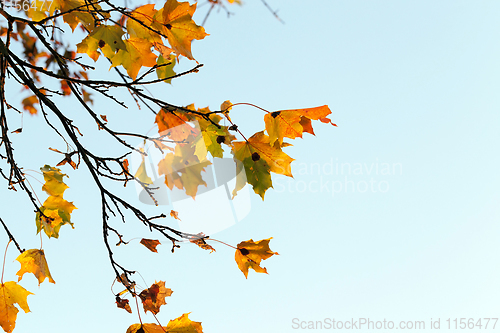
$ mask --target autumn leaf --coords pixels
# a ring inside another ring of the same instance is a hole
[[[159,175],[165,175],[165,184],[172,190],[174,186],[180,189],[185,189],[187,195],[195,198],[199,185],[207,186],[207,184],[202,177],[202,173],[211,162],[206,159],[200,159],[196,154],[196,145],[188,144],[177,144],[175,147],[175,154],[169,153],[158,163],[158,171]]]
[[[272,146],[269,143],[269,137],[262,132],[255,134],[246,141],[233,142],[232,152],[237,163],[241,162],[247,177],[247,182],[253,186],[254,191],[263,198],[266,190],[272,186],[270,172],[281,174],[292,177],[290,164],[294,159],[289,156],[281,150],[281,148],[277,143]],[[238,190],[242,188],[244,184],[238,183],[233,193],[233,197]]]
[[[158,240],[146,239],[142,238],[144,239],[141,239],[140,244],[144,245],[147,248],[151,251],[156,253],[158,252],[156,248],[157,246],[161,244]]]
[[[19,276],[17,281],[20,281],[25,273],[33,273],[38,280],[39,286],[47,277],[51,283],[55,283],[50,273],[46,260],[45,255],[43,250],[35,249],[31,249],[25,251],[15,259],[21,263],[21,269],[15,274]]]
[[[293,139],[297,137],[302,137],[303,132],[307,132],[314,135],[311,123],[311,120],[319,120],[323,122],[330,123],[335,126],[327,117],[331,112],[328,105],[312,108],[277,111],[266,114],[264,118],[266,129],[269,135],[269,144],[272,145],[277,141],[282,144],[285,137]]]
[[[118,308],[121,308],[126,310],[127,312],[132,313],[132,312],[131,308],[129,304],[129,300],[127,299],[122,299],[118,296],[116,296],[116,303]]]
[[[260,264],[261,260],[265,260],[274,255],[278,255],[278,253],[270,250],[269,246],[269,242],[271,238],[255,242],[251,239],[247,241],[242,242],[237,245],[237,249],[235,253],[235,260],[239,268],[244,274],[247,279],[249,267],[253,269],[259,273],[267,273],[266,268],[261,267]]]
[[[117,25],[100,25],[81,42],[77,44],[77,53],[87,53],[95,62],[99,58],[100,54],[96,49],[100,49],[106,57],[110,59],[114,56],[116,51],[121,50],[127,50],[126,46],[121,37],[125,32]]]
[[[176,74],[173,69],[176,63],[175,57],[172,55],[165,56],[161,55],[157,58],[157,65],[156,72],[158,79],[165,79],[176,75]],[[171,85],[171,78],[163,81],[167,83]]]
[[[192,40],[196,39],[200,40],[207,36],[203,27],[197,25],[192,19],[192,17],[196,9],[196,3],[190,6],[189,2],[178,2],[175,0],[167,0],[163,8],[158,11],[155,16],[156,22],[155,27],[163,32],[167,37],[170,45],[178,55],[182,55],[194,61],[194,59],[191,53],[191,44]]]
[[[133,324],[127,329],[126,333],[166,333],[203,333],[202,329],[201,322],[197,322],[191,321],[188,317],[189,314],[183,314],[182,316],[174,320],[171,320],[166,327],[151,323],[137,324]]]
[[[192,120],[191,116],[187,115],[184,111],[178,110],[173,111],[162,108],[158,113],[155,118],[155,122],[158,126],[158,131],[160,135],[166,135],[171,139],[177,141],[181,141],[185,140],[190,136],[196,137],[199,133],[195,128],[191,126],[188,122]]]
[[[160,281],[154,283],[151,287],[142,291],[139,295],[139,297],[142,301],[145,313],[149,311],[156,315],[160,310],[160,306],[166,304],[165,297],[171,296],[173,292],[170,288],[165,288],[165,281]]]
[[[163,333],[167,332],[165,327],[163,327],[157,324],[151,323],[147,323],[141,324],[137,323],[132,325],[127,329],[126,333]]]
[[[153,22],[153,18],[158,11],[154,9],[155,5],[153,4],[146,4],[135,9],[131,14],[127,21],[127,31],[132,38],[140,38],[151,42],[152,43],[158,43],[162,44],[161,36],[151,30]]]
[[[146,169],[144,156],[142,156],[142,161],[134,176],[136,178],[142,183],[145,184],[153,184],[153,182],[151,178],[147,175]]]
[[[34,95],[32,95],[22,100],[23,108],[23,109],[27,111],[32,115],[37,114],[38,110],[34,107],[34,104],[38,104],[39,103],[38,98]]]
[[[202,329],[201,322],[197,322],[191,321],[188,317],[189,313],[182,314],[182,316],[170,321],[167,325],[166,329],[168,333],[203,333]]]
[[[15,282],[9,281],[4,283],[0,284],[0,324],[6,333],[11,333],[15,327],[16,318],[19,311],[17,307],[13,305],[17,303],[19,307],[26,313],[30,312],[27,302],[27,296],[33,294],[22,287]]]
[[[195,244],[197,245],[201,248],[206,250],[210,250],[210,253],[215,252],[215,249],[210,245],[206,243],[205,239],[208,238],[202,233],[200,233],[198,234],[199,238],[193,239],[190,240],[190,242]]]
[[[95,22],[94,17],[95,13],[90,13],[89,11],[81,10],[76,10],[74,9],[85,5],[85,0],[65,0],[60,2],[61,7],[59,12],[63,13],[68,12],[65,14],[63,14],[63,19],[71,28],[73,32],[79,24],[80,24],[89,31],[94,30],[95,26]],[[109,18],[109,13],[101,11],[100,12],[101,8],[99,4],[94,2],[91,7],[95,10],[100,11],[99,15],[101,15],[105,18]]]
[[[121,65],[126,69],[129,76],[135,81],[139,71],[143,66],[152,67],[157,64],[156,60],[157,56],[151,51],[152,43],[146,40],[139,38],[131,38],[122,42],[126,45],[126,50],[120,49],[112,58],[112,63],[111,68]]]
[[[178,217],[178,212],[173,210],[171,210],[170,215],[172,217],[180,221],[182,220]]]
[[[73,223],[71,221],[71,214],[74,209],[76,209],[72,202],[69,202],[63,198],[63,193],[68,187],[63,181],[63,177],[67,175],[61,173],[60,169],[51,167],[46,165],[40,169],[44,174],[45,183],[42,188],[49,196],[40,208],[40,212],[36,213],[37,234],[43,229],[49,238],[52,237],[58,238],[60,229],[62,225],[69,224],[73,227]]]

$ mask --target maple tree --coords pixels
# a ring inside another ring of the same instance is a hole
[[[110,238],[116,237],[119,246],[127,244],[121,231],[112,225],[114,218],[128,223],[123,211],[130,210],[138,222],[172,244],[172,253],[184,241],[211,252],[217,251],[209,242],[213,240],[234,248],[236,265],[247,279],[250,268],[259,273],[268,273],[260,262],[278,254],[269,248],[270,238],[255,242],[251,239],[233,246],[211,238],[200,230],[196,235],[169,227],[167,213],[149,217],[132,202],[125,200],[105,182],[110,181],[126,185],[129,181],[138,183],[156,204],[156,190],[145,166],[146,149],[133,146],[127,139],[131,137],[148,142],[165,154],[157,166],[166,187],[180,189],[195,200],[201,186],[208,186],[203,176],[212,159],[231,153],[239,171],[232,197],[248,183],[263,200],[267,190],[272,187],[272,173],[291,177],[292,158],[283,150],[290,145],[285,139],[302,138],[304,133],[314,134],[312,120],[337,126],[327,117],[332,113],[327,106],[290,110],[271,111],[254,106],[264,112],[264,129],[247,137],[231,118],[232,110],[247,103],[222,102],[219,110],[173,105],[159,97],[146,94],[143,87],[154,84],[171,83],[173,79],[198,71],[202,65],[197,63],[188,71],[176,73],[175,67],[181,57],[195,61],[191,47],[193,40],[203,40],[208,33],[192,19],[198,4],[168,0],[161,4],[146,4],[131,8],[119,6],[108,0],[36,0],[24,2],[1,3],[0,13],[5,21],[0,22],[0,114],[2,159],[9,170],[0,172],[9,190],[23,191],[34,209],[36,232],[40,238],[60,238],[64,225],[74,226],[71,216],[77,205],[67,200],[73,196],[63,170],[87,169],[100,193],[104,245],[116,278],[114,282],[121,285],[123,290],[114,295],[117,307],[131,313],[130,299],[141,302],[145,313],[150,312],[156,316],[173,292],[162,280],[142,289],[134,280],[134,272],[115,260]],[[48,127],[52,129],[66,146],[66,152],[50,147],[51,151],[65,156],[56,166],[45,165],[39,169],[44,180],[42,188],[32,187],[26,177],[28,172],[16,161],[11,135],[22,135],[23,127],[12,131],[9,127],[10,115],[24,113],[42,117]],[[33,273],[40,286],[45,280],[55,284],[43,248],[23,249],[9,229],[7,223],[0,219],[6,233],[20,253],[16,260],[21,264],[17,281],[4,282],[3,270],[0,285],[0,324],[5,332],[13,332],[19,308],[29,313],[27,296],[33,295],[19,284],[26,273]],[[141,154],[143,161],[134,173],[129,167],[129,153],[119,155],[112,150],[108,158],[85,147],[80,139],[83,135],[74,119],[57,104],[57,95],[73,98],[96,124],[96,131],[102,131],[124,148]],[[139,106],[151,111],[151,123],[157,125],[158,135],[123,132],[112,129],[106,115],[97,114],[92,96],[100,95],[119,106],[126,107],[119,96],[123,91],[129,93]],[[187,313],[163,325],[143,322],[138,312],[140,323],[130,325],[127,332],[202,332],[201,323],[190,320]],[[6,91],[6,85],[16,84],[31,95],[21,100],[22,110],[12,102]],[[93,63],[106,62],[121,80],[99,79]],[[237,0],[208,0],[210,6],[206,18],[212,9],[241,2]],[[157,254],[158,239],[141,238],[140,243]],[[168,215],[171,219],[182,220],[182,213],[171,210]],[[64,38],[73,34],[84,37],[77,42]],[[43,203],[39,199],[41,190],[48,195]]]

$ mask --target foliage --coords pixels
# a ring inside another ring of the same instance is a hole
[[[160,280],[142,291],[133,279],[134,272],[116,261],[110,243],[110,233],[118,239],[117,245],[128,244],[119,230],[110,224],[114,218],[128,222],[122,211],[131,210],[137,221],[172,243],[172,253],[184,240],[212,253],[216,249],[207,241],[216,241],[234,248],[236,264],[246,277],[250,268],[259,273],[267,273],[260,263],[276,254],[269,247],[270,238],[255,242],[251,239],[232,246],[200,233],[194,234],[185,233],[157,220],[167,218],[167,214],[150,217],[111,189],[104,180],[120,183],[137,182],[155,200],[155,189],[145,167],[146,150],[134,147],[127,139],[131,137],[152,143],[157,150],[168,151],[157,166],[166,186],[171,189],[177,188],[195,199],[201,186],[207,186],[204,175],[213,158],[221,158],[230,151],[235,161],[237,170],[244,170],[237,179],[233,197],[248,183],[262,199],[272,184],[271,173],[292,177],[290,164],[294,159],[282,150],[291,145],[284,140],[302,138],[304,132],[314,134],[312,120],[333,124],[328,117],[331,113],[328,106],[291,110],[270,111],[254,106],[264,112],[264,129],[247,138],[231,118],[232,110],[245,103],[223,102],[219,110],[173,105],[158,96],[154,97],[144,93],[144,87],[154,84],[171,83],[172,79],[198,71],[202,65],[197,63],[191,70],[176,74],[175,67],[181,56],[194,61],[191,47],[192,41],[206,38],[205,29],[192,20],[198,4],[168,0],[161,6],[148,4],[133,8],[120,7],[109,0],[37,0],[29,2],[2,2],[0,13],[6,22],[0,26],[0,113],[2,157],[9,171],[0,171],[10,190],[23,190],[35,211],[35,222],[41,243],[44,233],[48,238],[59,238],[63,225],[75,226],[70,216],[77,206],[62,197],[69,187],[61,168],[87,169],[100,193],[104,244],[117,281],[126,289],[114,295],[117,307],[132,313],[128,297],[142,303],[144,312],[156,316],[173,292]],[[45,164],[40,170],[44,180],[42,189],[48,196],[42,204],[26,178],[27,173],[16,161],[10,135],[21,135],[23,127],[11,132],[8,126],[11,115],[24,112],[41,117],[67,147],[66,152],[47,147],[65,157],[54,167]],[[68,112],[63,112],[57,103],[57,96],[73,97],[96,124],[96,131],[102,131],[125,148],[142,154],[142,164],[133,175],[129,169],[128,153],[120,155],[110,150],[110,156],[103,156],[85,147],[80,140],[83,134]],[[96,112],[93,96],[100,95],[119,106],[127,107],[119,96],[126,90],[138,104],[152,111],[151,120],[158,126],[158,136],[116,131],[109,126],[107,117]],[[2,273],[0,288],[0,323],[5,332],[14,330],[18,307],[28,313],[27,295],[32,294],[14,281],[4,282]],[[17,261],[22,265],[17,274],[20,282],[26,272],[34,274],[40,284],[47,280],[54,284],[41,244],[39,249],[23,250],[4,221],[0,219],[8,236],[20,252]],[[189,320],[187,313],[171,321],[165,326],[143,323],[138,312],[140,323],[131,325],[126,332],[202,332],[201,323]],[[6,93],[6,83],[18,85],[31,94],[22,100],[22,110],[18,109]],[[109,71],[115,71],[121,80],[93,79],[97,74],[92,62],[110,63]],[[142,238],[140,243],[156,254],[160,240]],[[221,0],[209,0],[211,10],[217,6],[225,9],[226,3]],[[173,219],[181,220],[178,212],[172,210],[168,215]],[[73,41],[79,33],[85,36],[78,42]],[[226,0],[227,4],[240,3],[236,0]],[[55,124],[49,115],[58,119]]]

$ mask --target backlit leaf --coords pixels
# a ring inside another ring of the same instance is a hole
[[[237,249],[235,253],[235,260],[239,268],[247,279],[249,267],[253,269],[259,273],[267,273],[267,269],[260,266],[260,261],[265,260],[274,255],[278,255],[278,253],[270,250],[269,246],[269,242],[271,238],[255,242],[251,239],[247,241],[243,241],[237,245]]]
[[[173,292],[170,288],[165,288],[165,281],[154,282],[151,287],[142,291],[139,295],[139,297],[142,301],[145,313],[149,311],[156,315],[160,310],[160,306],[166,304],[165,297],[171,296]]]
[[[332,113],[327,105],[313,108],[277,111],[266,114],[264,118],[266,126],[266,130],[269,135],[269,144],[272,145],[277,141],[282,144],[285,137],[293,139],[297,137],[302,137],[303,132],[314,134],[311,124],[311,120],[319,120],[323,122],[330,123],[335,126],[327,116]]]
[[[143,238],[143,239],[139,242],[151,251],[156,253],[158,252],[156,248],[157,246],[161,244],[158,240],[146,239]]]
[[[16,318],[19,311],[17,307],[13,304],[17,304],[26,313],[30,312],[27,302],[27,296],[33,294],[22,287],[13,281],[9,281],[4,283],[0,284],[0,325],[6,333],[11,333],[15,327]]]
[[[196,9],[196,3],[190,6],[189,2],[178,2],[175,0],[167,0],[163,8],[159,10],[155,16],[156,20],[158,21],[155,26],[161,30],[166,35],[171,46],[178,55],[182,55],[192,60],[194,59],[191,53],[191,42],[195,39],[202,39],[207,35],[203,27],[197,25],[192,19],[192,17]]]
[[[43,250],[35,249],[26,250],[15,259],[21,263],[21,269],[15,274],[19,276],[18,281],[20,281],[25,273],[33,273],[38,280],[39,286],[47,277],[51,283],[55,283],[50,273],[46,260],[45,255]]]

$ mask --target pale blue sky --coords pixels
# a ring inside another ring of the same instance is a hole
[[[174,292],[158,316],[162,323],[191,311],[190,319],[202,322],[206,333],[295,332],[291,320],[308,321],[367,319],[374,321],[425,321],[425,331],[430,331],[429,322],[440,318],[442,331],[447,327],[446,319],[498,317],[500,293],[499,280],[500,184],[498,151],[500,140],[500,22],[500,3],[496,1],[301,1],[267,0],[285,22],[281,24],[257,1],[247,1],[243,7],[231,7],[235,14],[228,20],[223,13],[211,15],[205,27],[210,36],[193,44],[193,56],[205,66],[197,73],[151,90],[175,104],[217,107],[225,100],[253,103],[272,111],[329,104],[337,128],[322,123],[314,124],[316,136],[307,135],[286,150],[296,161],[292,163],[293,180],[276,176],[264,202],[254,194],[250,214],[236,225],[213,236],[234,245],[243,240],[273,237],[270,247],[281,254],[263,262],[270,275],[250,273],[247,281],[236,266],[232,249],[216,243],[217,252],[210,254],[187,244],[172,255],[167,241],[155,255],[136,243],[116,249],[117,259],[128,268],[140,271],[148,285],[161,278]],[[69,189],[64,196],[79,208],[73,215],[75,230],[63,226],[59,240],[44,240],[44,247],[56,286],[45,283],[38,289],[35,278],[26,276],[21,283],[36,295],[28,298],[32,313],[19,315],[15,332],[123,332],[139,319],[115,307],[110,287],[113,276],[101,238],[99,196],[83,167],[78,174],[67,168]],[[25,168],[37,169],[45,163],[54,165],[61,159],[45,147],[65,148],[52,134],[31,135],[44,119],[26,115],[16,154]],[[32,209],[19,195],[2,192],[3,219],[16,225],[11,230],[26,249],[39,247]],[[147,132],[154,122],[153,114],[144,109],[121,109],[100,99],[96,107],[117,128]],[[247,106],[235,109],[232,118],[248,135],[263,128],[263,113]],[[130,237],[156,237],[130,219],[127,225],[116,223]],[[114,147],[102,144],[102,136],[85,135],[85,144],[103,153]],[[14,279],[19,265],[7,260],[5,280]],[[133,186],[116,188],[131,200],[137,200]],[[68,112],[77,118],[81,112],[65,101]],[[80,128],[90,134],[96,128],[89,121]],[[180,68],[188,68],[194,64],[182,58]],[[32,181],[37,193],[43,197],[39,182]],[[7,257],[14,261],[16,254],[12,246]],[[144,322],[154,322],[154,317],[142,315]],[[397,168],[385,173],[387,165]],[[217,207],[205,214],[217,214]]]

